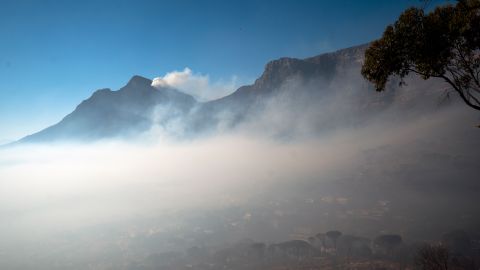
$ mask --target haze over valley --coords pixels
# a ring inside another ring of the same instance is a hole
[[[427,80],[412,73],[403,78],[392,76],[383,92],[377,92],[374,85],[363,77],[361,71],[367,49],[372,42],[303,57],[283,57],[269,60],[260,75],[252,83],[241,86],[235,78],[218,82],[188,68],[158,77],[136,75],[122,80],[128,82],[117,89],[91,89],[91,94],[58,122],[0,146],[0,269],[366,269],[413,269],[416,253],[421,245],[468,237],[468,247],[461,251],[452,248],[451,252],[476,263],[480,246],[479,161],[479,113],[466,106],[444,81],[434,78]],[[383,246],[381,236],[402,236],[395,247]]]

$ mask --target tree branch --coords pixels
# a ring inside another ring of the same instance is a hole
[[[464,54],[463,54],[461,49],[459,47],[458,49],[458,44],[456,44],[456,51],[457,51],[463,66],[467,71],[471,77],[477,85],[480,85],[480,84],[472,68],[471,69],[471,65]],[[478,75],[478,72],[477,73]]]
[[[480,110],[480,104],[478,105],[476,105],[470,102],[470,101],[465,95],[461,89],[453,82],[452,83],[451,79],[444,75],[439,76],[442,78],[453,87],[453,88],[460,96],[465,103],[469,106],[477,110]]]

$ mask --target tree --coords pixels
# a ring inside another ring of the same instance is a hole
[[[292,240],[284,242],[283,242],[276,244],[269,248],[273,250],[273,251],[278,250],[282,253],[287,256],[291,256],[297,259],[301,259],[310,256],[314,253],[315,249],[314,247],[307,242],[302,240]]]
[[[326,235],[323,233],[319,233],[314,237],[320,241],[321,247],[320,247],[322,254],[325,250],[326,248]]]
[[[359,237],[350,235],[342,235],[337,242],[337,254],[342,255],[346,257],[369,257],[372,253],[372,252],[369,246],[370,244],[370,240],[366,238]]]
[[[448,270],[450,263],[450,255],[449,251],[447,247],[442,245],[432,245],[428,244],[420,248],[415,258],[415,264],[422,270]]]
[[[480,111],[480,0],[459,0],[456,5],[446,5],[438,7],[431,13],[425,14],[424,10],[413,7],[405,10],[394,24],[387,27],[380,39],[373,42],[365,52],[365,59],[361,72],[364,77],[375,85],[377,91],[383,91],[389,78],[393,76],[399,76],[403,85],[403,78],[410,73],[418,74],[424,79],[439,78],[445,81],[461,98],[470,107]]]
[[[387,235],[382,235],[377,237],[374,242],[377,246],[382,247],[388,255],[392,256],[394,248],[398,246],[402,243],[402,238],[400,235],[390,234],[385,234]]]
[[[326,236],[330,239],[333,240],[334,244],[335,252],[337,248],[337,242],[338,238],[343,234],[339,231],[334,230],[326,232]]]

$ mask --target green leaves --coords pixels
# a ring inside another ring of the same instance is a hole
[[[365,53],[365,59],[361,72],[364,77],[373,83],[378,91],[383,91],[390,76],[397,76],[403,78],[413,71],[424,79],[432,77],[444,79],[460,96],[468,106],[480,110],[480,25],[480,0],[461,0],[455,6],[449,5],[439,7],[429,14],[425,14],[422,9],[412,8],[405,10],[394,24],[388,26],[380,39],[373,42]]]

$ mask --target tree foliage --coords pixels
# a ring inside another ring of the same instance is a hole
[[[405,10],[394,24],[387,27],[380,39],[373,42],[365,52],[365,61],[362,67],[362,75],[374,84],[377,91],[383,91],[389,78],[395,75],[402,79],[412,72],[418,74],[424,79],[439,78],[448,83],[467,105],[480,111],[480,0],[460,0],[454,5],[446,5],[438,7],[427,15],[423,9],[413,7]]]
[[[336,230],[331,230],[333,231],[329,231],[325,233],[327,237],[331,238],[332,239],[338,239],[342,234],[341,232]]]
[[[337,242],[338,238],[343,234],[341,232],[336,230],[331,230],[333,231],[329,231],[324,234],[329,238],[333,240],[335,249],[337,248]]]
[[[394,248],[398,246],[402,243],[402,238],[400,235],[392,234],[385,234],[387,235],[382,235],[377,237],[374,241],[375,244],[385,249],[386,252],[390,255],[392,255],[393,251]]]
[[[450,263],[450,253],[447,247],[440,245],[425,245],[419,249],[418,253],[415,258],[415,263],[419,269],[424,270],[448,270]]]

